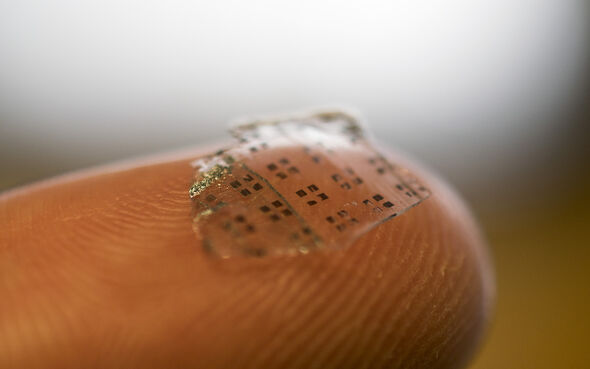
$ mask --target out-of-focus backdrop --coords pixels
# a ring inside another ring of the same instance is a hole
[[[338,104],[353,106],[363,112],[375,136],[384,144],[405,150],[447,178],[467,198],[489,238],[497,269],[498,299],[496,315],[486,343],[472,368],[583,368],[590,364],[590,211],[590,96],[589,83],[590,15],[586,0],[407,0],[191,1],[147,1],[141,0],[67,1],[0,0],[0,190],[87,166],[224,139],[228,120],[238,116]]]

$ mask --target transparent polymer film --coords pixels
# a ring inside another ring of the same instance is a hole
[[[316,250],[346,247],[372,228],[397,216],[428,198],[430,192],[405,169],[390,162],[376,150],[364,136],[360,127],[351,116],[338,112],[329,112],[296,117],[260,120],[239,126],[232,131],[237,140],[236,145],[195,161],[195,179],[189,193],[194,202],[194,228],[206,252],[222,257],[286,255],[306,254]]]

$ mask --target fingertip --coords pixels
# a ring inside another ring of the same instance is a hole
[[[65,350],[49,353],[56,366],[71,367],[90,354],[95,366],[121,365],[149,367],[170,367],[295,368],[311,367],[334,368],[358,367],[377,368],[451,368],[466,362],[473,354],[489,316],[493,284],[485,244],[474,221],[460,199],[439,180],[427,174],[419,174],[432,193],[428,199],[396,218],[370,230],[349,247],[293,257],[215,259],[203,252],[193,225],[192,205],[187,192],[192,176],[192,156],[77,177],[3,198],[1,222],[5,228],[1,258],[15,273],[4,278],[3,296],[12,302],[2,308],[6,331],[19,332],[22,328],[5,319],[19,310],[28,312],[31,326],[51,326],[66,344],[78,347],[80,341],[88,344],[77,352]],[[17,345],[6,355],[17,358],[22,367],[40,366],[44,359],[32,362]],[[33,351],[43,342],[33,334],[26,346]],[[51,297],[61,290],[59,302]],[[87,319],[90,311],[96,319]]]

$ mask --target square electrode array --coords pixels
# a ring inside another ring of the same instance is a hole
[[[203,246],[208,253],[222,257],[242,256],[299,255],[318,250],[335,249],[345,247],[376,226],[401,214],[429,197],[430,193],[409,171],[393,164],[377,151],[365,137],[357,121],[346,113],[321,113],[300,117],[260,120],[236,127],[232,132],[238,141],[236,145],[195,161],[195,181],[189,192],[195,209],[194,229]]]

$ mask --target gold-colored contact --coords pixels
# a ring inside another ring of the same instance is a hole
[[[198,195],[212,184],[223,178],[227,174],[228,174],[231,168],[217,164],[212,168],[204,173],[202,173],[202,178],[194,183],[189,190],[189,195],[191,199]]]

